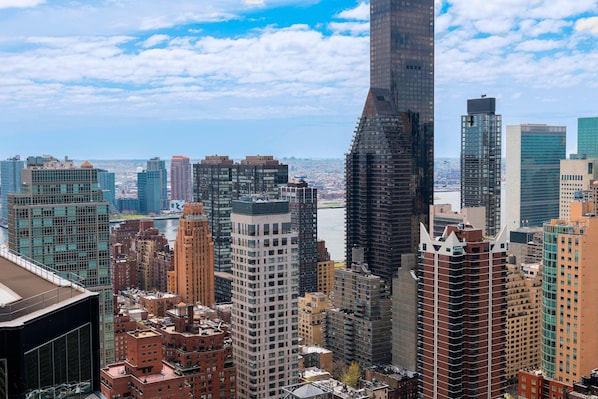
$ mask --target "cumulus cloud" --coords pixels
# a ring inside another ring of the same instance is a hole
[[[331,22],[328,26],[331,31],[338,33],[342,33],[346,32],[352,34],[360,34],[369,33],[369,23],[353,22]]]
[[[336,15],[337,18],[343,19],[363,21],[368,21],[370,16],[370,10],[369,3],[361,2],[358,6],[352,9],[345,10]]]
[[[6,56],[0,67],[0,76],[11,76],[11,82],[0,82],[0,103],[7,101],[24,104],[28,107],[84,107],[96,104],[107,113],[148,112],[167,106],[182,117],[205,118],[228,118],[232,107],[245,110],[239,117],[255,117],[257,108],[274,103],[277,111],[289,114],[339,112],[333,108],[344,102],[346,108],[354,99],[354,87],[361,87],[364,93],[367,86],[369,37],[338,33],[328,37],[306,25],[295,25],[281,29],[269,28],[255,34],[235,38],[195,37],[181,37],[171,41],[167,35],[155,35],[143,40],[128,36],[110,37],[75,37],[71,38],[39,37],[29,39],[30,46],[27,50]],[[334,103],[326,100],[335,98]]]
[[[516,47],[516,51],[523,51],[536,52],[547,51],[556,49],[560,48],[564,45],[561,41],[551,40],[529,40],[519,43]]]
[[[575,27],[574,27],[576,31],[587,31],[593,34],[597,34],[598,36],[598,17],[595,16],[593,17],[579,19],[575,24]]]
[[[24,8],[35,7],[41,4],[45,3],[45,0],[0,0],[0,9],[13,8]]]
[[[163,34],[157,34],[151,36],[143,42],[141,43],[141,47],[148,48],[153,47],[168,40],[170,36]]]

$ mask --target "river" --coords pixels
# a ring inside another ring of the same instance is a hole
[[[345,253],[345,236],[344,232],[345,212],[345,208],[322,208],[318,210],[318,238],[326,241],[326,246],[333,260],[343,260]],[[175,239],[178,227],[178,219],[155,220],[154,225],[164,234],[172,245]],[[460,205],[460,191],[453,191],[451,192],[436,192],[434,202],[438,204],[447,203],[452,205],[453,210],[458,210]],[[0,228],[0,243],[5,243],[7,238],[7,230],[4,228]]]

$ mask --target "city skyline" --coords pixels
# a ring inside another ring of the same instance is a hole
[[[275,0],[222,1],[206,6],[180,0],[167,6],[159,2],[113,1],[86,3],[29,0],[25,1],[0,1],[0,73],[0,104],[3,108],[2,158],[49,153],[68,154],[78,159],[142,159],[157,155],[165,159],[184,153],[192,158],[217,153],[237,158],[249,153],[271,153],[277,156],[342,157],[348,148],[369,82],[369,17],[368,2]],[[593,43],[598,33],[598,6],[594,0],[506,4],[502,1],[471,2],[459,1],[436,1],[436,69],[435,106],[436,157],[459,157],[459,123],[467,99],[486,94],[497,98],[504,125],[539,123],[568,126],[567,153],[576,152],[577,117],[595,116],[592,99],[598,62]],[[190,150],[189,136],[196,135],[198,151]]]

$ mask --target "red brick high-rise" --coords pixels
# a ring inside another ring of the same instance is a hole
[[[184,156],[174,155],[171,161],[171,170],[170,174],[171,178],[171,200],[183,200],[187,202],[192,202],[192,171],[189,157]]]
[[[424,398],[436,399],[465,398],[499,398],[503,392],[506,362],[505,348],[506,338],[506,267],[507,245],[505,232],[500,233],[494,241],[484,240],[481,229],[461,225],[447,227],[443,237],[433,240],[422,225],[420,243],[419,300],[419,359],[418,370],[421,374],[421,392]]]

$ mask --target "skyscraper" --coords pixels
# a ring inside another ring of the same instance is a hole
[[[297,233],[292,231],[288,202],[254,199],[233,201],[232,224],[233,293],[232,302],[233,357],[237,367],[237,391],[239,399],[261,399],[279,397],[281,388],[298,382],[298,377],[298,291]]]
[[[595,272],[595,266],[598,259],[598,219],[594,216],[595,208],[593,203],[585,202],[572,202],[569,221],[556,219],[544,224],[544,252],[542,276],[542,372],[544,376],[571,384],[579,381],[582,376],[589,375],[596,366],[598,355],[598,317],[595,311],[598,300],[595,293],[598,289],[598,276]]]
[[[171,182],[171,194],[170,199],[175,200],[183,200],[187,202],[192,202],[192,172],[189,157],[176,155],[172,157],[170,178]]]
[[[216,272],[231,272],[231,251],[230,247],[231,231],[230,215],[232,207],[232,200],[237,197],[233,195],[233,172],[236,166],[235,162],[227,156],[209,156],[193,165],[193,191],[194,201],[203,203],[205,213],[209,222],[214,243],[214,268]]]
[[[351,264],[352,248],[357,247],[365,248],[365,261],[373,273],[390,282],[400,264],[401,254],[417,252],[420,222],[427,225],[429,207],[433,200],[434,18],[434,0],[422,0],[407,2],[396,0],[371,0],[370,5],[370,64],[371,70],[370,87],[363,113],[358,122],[349,152],[346,157],[346,252],[347,264]]]
[[[98,185],[103,194],[104,200],[108,202],[110,207],[111,213],[116,210],[116,200],[115,177],[115,172],[109,172],[108,170],[98,169]]]
[[[288,165],[282,163],[269,155],[257,155],[253,156],[246,156],[245,159],[241,160],[235,170],[237,175],[233,177],[234,185],[233,191],[236,199],[248,195],[255,195],[266,196],[273,199],[278,198],[279,192],[279,188],[285,186],[288,182]]]
[[[162,197],[162,172],[159,170],[145,170],[137,173],[138,205],[139,212],[142,214],[161,214],[163,200]]]
[[[551,126],[543,124],[523,124],[507,126],[506,131],[506,203],[509,205],[506,210],[506,225],[509,231],[525,226],[536,227],[552,219],[557,219],[559,214],[559,191],[560,161],[566,158],[566,126]]]
[[[113,307],[112,288],[110,276],[109,229],[109,205],[104,200],[98,186],[97,171],[89,162],[84,162],[80,167],[76,167],[71,160],[66,159],[62,162],[52,158],[32,158],[27,159],[27,167],[22,170],[22,193],[8,195],[9,222],[8,237],[9,249],[34,260],[64,276],[77,275],[81,282],[87,289],[99,293],[100,335],[100,357],[102,366],[112,362],[114,354]]]
[[[285,187],[281,187],[279,193],[279,199],[288,201],[291,214],[291,218],[292,228],[298,232],[299,256],[299,295],[318,291],[318,268],[317,225],[317,189],[309,186],[303,179],[290,181]]]
[[[158,157],[155,157],[148,160],[146,170],[149,171],[159,171],[159,180],[160,190],[159,194],[160,202],[160,209],[168,209],[168,198],[167,179],[168,181],[167,171],[164,160],[162,160]]]
[[[24,161],[20,160],[20,156],[16,156],[0,162],[0,173],[1,195],[1,209],[0,224],[6,225],[8,221],[8,203],[7,201],[8,193],[20,193],[21,189],[21,171],[24,167]]]
[[[587,159],[598,160],[598,117],[587,117],[583,118],[578,118],[577,152],[579,155],[584,154]]]
[[[501,213],[500,207],[501,203],[501,144],[502,116],[495,113],[496,105],[495,98],[482,97],[478,99],[468,99],[467,104],[467,115],[461,116],[461,208],[474,207],[485,207],[485,234],[492,237],[496,235],[500,229]],[[480,228],[483,226],[474,226]]]
[[[504,230],[493,240],[484,240],[482,230],[463,226],[447,226],[444,237],[432,239],[422,225],[418,281],[419,287],[419,331],[418,370],[421,374],[421,397],[441,399],[464,398],[497,398],[503,394],[506,363],[504,348],[506,341],[506,279],[507,235]]]
[[[226,156],[205,156],[202,161],[193,165],[193,196],[195,201],[203,203],[205,212],[208,217],[214,242],[215,270],[219,272],[231,272],[230,245],[231,229],[230,218],[232,200],[236,200],[248,195],[259,195],[274,199],[278,197],[279,188],[286,185],[288,181],[288,165],[282,163],[270,156],[248,156],[238,164]]]
[[[180,220],[174,247],[174,280],[176,284],[175,292],[181,296],[182,300],[188,304],[200,303],[205,306],[214,306],[214,258],[212,238],[207,218],[203,212],[203,205],[199,203],[185,203],[183,210],[183,214]]]

